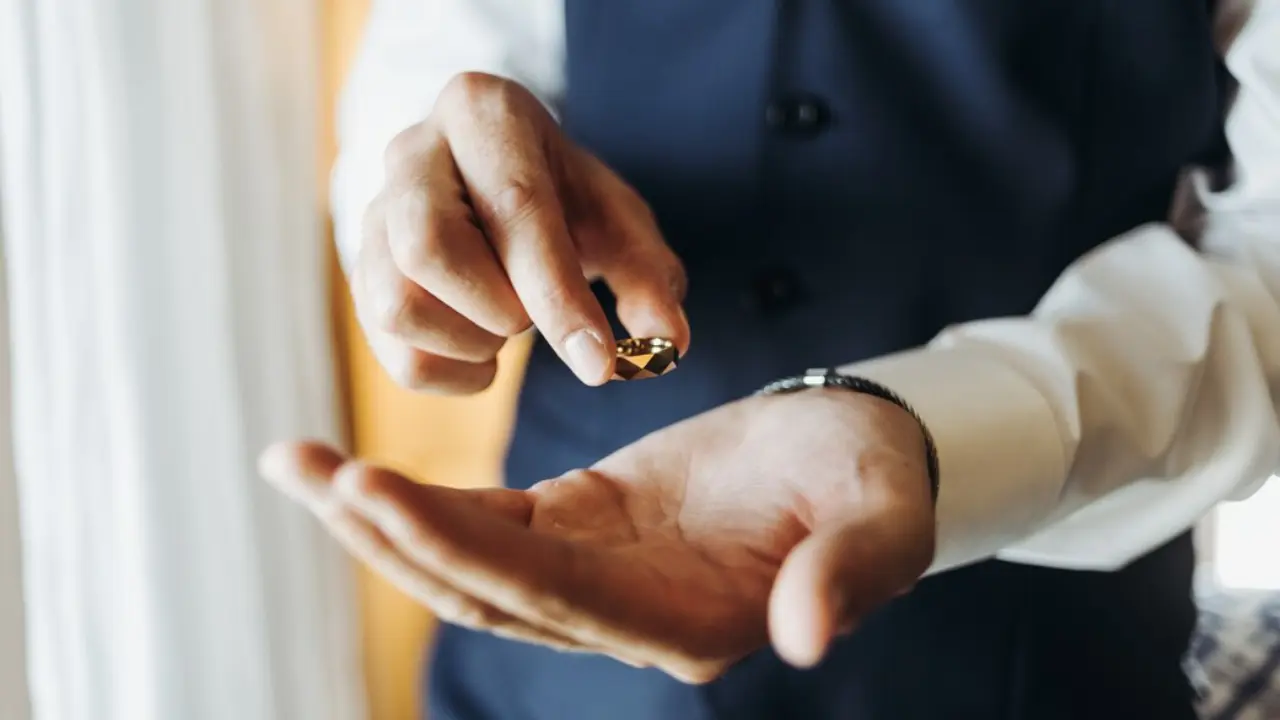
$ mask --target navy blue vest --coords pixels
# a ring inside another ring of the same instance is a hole
[[[660,380],[585,389],[545,345],[533,350],[507,467],[508,483],[518,488],[592,462],[655,429],[749,393],[768,381],[809,367],[841,364],[921,344],[951,322],[1028,312],[1067,264],[1106,239],[1145,222],[1165,219],[1178,169],[1221,151],[1221,75],[1210,42],[1210,10],[1197,0],[566,0],[568,87],[562,110],[566,131],[629,180],[651,204],[667,237],[689,269],[693,350],[677,373]],[[1118,573],[1065,572],[992,561],[931,578],[874,616],[816,671],[794,672],[764,649],[709,686],[692,687],[602,658],[571,656],[451,628],[442,631],[429,683],[432,719],[643,720],[806,718],[912,719],[1192,718],[1192,694],[1179,666],[1193,624],[1191,543],[1185,536]]]

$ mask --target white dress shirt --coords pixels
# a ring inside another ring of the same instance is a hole
[[[927,347],[845,367],[893,388],[915,406],[936,438],[942,475],[936,571],[993,556],[1012,561],[1081,569],[1118,568],[1189,528],[1219,501],[1247,497],[1280,466],[1280,1],[1224,1],[1216,25],[1217,42],[1239,87],[1226,122],[1235,163],[1228,189],[1212,191],[1204,171],[1188,171],[1170,223],[1140,227],[1087,254],[1064,273],[1030,316],[987,320],[949,328]],[[346,258],[355,257],[363,209],[381,188],[383,150],[391,136],[427,115],[440,88],[456,73],[475,69],[516,79],[554,108],[563,88],[564,33],[562,0],[374,0],[367,32],[342,102],[339,126],[341,151],[332,182],[338,240]],[[1174,231],[1194,231],[1201,250],[1193,251]]]

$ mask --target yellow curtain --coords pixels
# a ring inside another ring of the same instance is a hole
[[[350,435],[355,451],[363,457],[394,467],[419,480],[465,487],[496,485],[514,408],[514,400],[529,343],[513,343],[500,359],[500,375],[491,390],[472,398],[444,398],[416,395],[398,388],[382,373],[368,350],[353,315],[345,283],[335,260],[333,304],[338,353],[343,365]],[[433,626],[427,611],[367,570],[360,575],[366,676],[372,720],[417,720],[421,654]],[[358,39],[369,0],[324,0],[325,91],[320,109],[322,134],[320,191],[325,198],[328,170],[334,157],[333,118],[337,94]]]

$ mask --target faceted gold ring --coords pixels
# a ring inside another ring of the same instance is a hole
[[[676,368],[679,358],[679,353],[672,341],[664,338],[629,338],[618,342],[616,348],[616,366],[612,380],[625,381],[657,377],[668,373]]]

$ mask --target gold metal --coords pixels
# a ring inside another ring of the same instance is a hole
[[[679,353],[672,341],[664,338],[631,338],[618,341],[616,349],[616,367],[612,380],[625,381],[657,377],[668,373],[676,368],[679,360]]]

